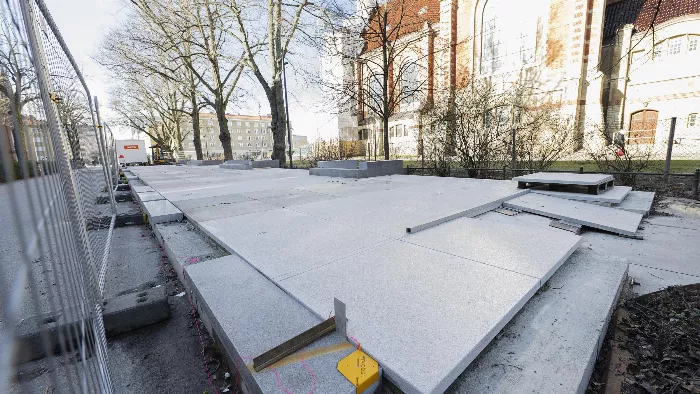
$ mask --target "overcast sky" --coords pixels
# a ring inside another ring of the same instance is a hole
[[[110,116],[109,107],[109,81],[101,66],[93,60],[98,45],[104,35],[110,28],[115,26],[124,13],[123,8],[127,0],[45,0],[52,15],[71,52],[80,66],[92,94],[97,96],[106,118]],[[330,136],[334,127],[330,115],[317,110],[320,95],[303,81],[301,77],[297,77],[293,67],[287,67],[290,108],[290,116],[295,134],[307,135],[311,139],[321,134],[325,139]],[[256,115],[269,113],[269,106],[257,84],[251,84],[255,97],[248,99],[235,108],[231,108],[229,112]],[[318,68],[318,60],[312,56],[308,64],[295,66],[306,68]],[[119,138],[132,138],[128,130],[115,130]]]

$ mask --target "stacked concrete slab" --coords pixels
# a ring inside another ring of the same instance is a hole
[[[220,164],[224,161],[222,160],[190,160],[185,164],[192,166],[211,166]]]
[[[523,188],[535,186],[547,185],[552,190],[557,190],[562,187],[567,186],[581,186],[586,188],[588,194],[598,194],[603,192],[614,186],[614,179],[613,175],[601,174],[561,173],[543,172],[513,177],[513,181],[518,181],[518,188]]]
[[[340,160],[338,161],[323,161],[318,163],[318,167],[309,169],[310,175],[357,179],[399,174],[403,174],[403,160],[390,160],[366,162],[359,162],[355,160]]]
[[[258,168],[279,168],[279,160],[275,159],[276,160],[229,160],[219,165],[220,168],[225,169],[246,170],[250,170]]]

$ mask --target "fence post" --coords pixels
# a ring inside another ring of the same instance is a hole
[[[700,168],[699,168],[695,170],[692,187],[692,198],[696,199],[700,199]]]
[[[584,170],[584,168],[582,165],[579,170],[579,173],[582,174]]]
[[[503,178],[501,179],[506,180],[506,171],[507,167],[505,164],[503,167]]]
[[[667,152],[665,161],[664,172],[664,179],[666,180],[668,179],[668,175],[670,171],[670,167],[671,161],[674,138],[676,123],[676,117],[672,117],[667,145]]]

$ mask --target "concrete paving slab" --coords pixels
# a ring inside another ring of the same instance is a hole
[[[623,201],[615,205],[614,208],[625,210],[627,211],[639,213],[646,217],[651,210],[655,194],[654,192],[632,191],[626,197]]]
[[[154,191],[152,192],[148,192],[136,193],[136,197],[138,201],[142,202],[158,200],[162,200],[166,199],[159,193]]]
[[[278,282],[283,288],[321,317],[333,310],[334,296],[347,305],[348,334],[358,340],[366,352],[381,364],[387,377],[406,393],[442,393],[534,293],[540,284],[537,279],[400,241],[395,240]]]
[[[153,224],[176,221],[179,221],[183,219],[183,213],[167,200],[155,200],[142,203],[144,210],[148,214],[149,223]]]
[[[201,223],[206,221],[237,216],[244,215],[256,212],[261,212],[271,210],[276,208],[278,206],[255,200],[248,200],[235,203],[218,205],[214,207],[207,207],[195,208],[185,211],[186,216],[190,219]]]
[[[583,249],[578,251],[524,307],[502,332],[449,388],[446,393],[475,394],[545,393],[558,394],[582,393],[586,391],[599,349],[604,339],[609,320],[627,276],[627,263],[623,260],[595,254]]]
[[[579,193],[560,191],[551,191],[547,190],[531,189],[532,192],[571,200],[576,200],[590,202],[594,202],[613,203],[617,204],[623,201],[633,189],[627,186],[615,186],[600,194],[594,195],[583,193]]]
[[[584,245],[589,246],[598,253],[615,256],[629,260],[631,264],[671,271],[679,273],[700,276],[700,266],[697,262],[700,251],[700,245],[697,241],[700,236],[700,229],[677,227],[668,227],[669,219],[678,219],[678,218],[659,216],[653,216],[643,220],[639,233],[645,239],[641,240],[606,236],[605,234],[590,232],[584,234]]]
[[[589,174],[567,173],[539,172],[537,173],[525,175],[512,178],[512,180],[520,182],[533,183],[562,184],[579,185],[586,186],[599,185],[614,180],[613,175],[601,174]]]
[[[530,193],[505,202],[505,207],[521,210],[594,228],[628,236],[635,236],[643,215],[637,213],[576,201],[570,201],[554,197],[534,193]]]
[[[250,392],[270,393],[284,391],[290,392],[349,393],[355,389],[336,369],[337,362],[355,349],[347,348],[315,357],[311,357],[277,368],[269,368],[258,373],[249,371],[247,364],[251,363],[253,358],[321,322],[320,318],[313,314],[237,256],[229,256],[189,266],[185,269],[190,288],[196,299],[203,316],[209,318],[206,322],[221,340],[226,351],[235,364]],[[325,348],[347,342],[341,335],[335,334],[324,337],[307,347],[306,351]]]
[[[138,193],[151,192],[155,191],[152,187],[144,185],[143,186],[135,185],[132,184],[131,188],[132,192]]]
[[[250,199],[241,194],[230,194],[213,197],[199,198],[175,201],[172,203],[184,212],[197,208],[210,207],[215,207],[223,205],[227,205],[245,201],[250,201]]]
[[[582,240],[581,237],[568,232],[551,230],[547,228],[535,228],[517,225],[510,225],[467,218],[463,218],[402,238],[406,242],[437,250],[471,260],[494,266],[536,278],[543,284],[569,257],[576,249]],[[534,249],[528,239],[536,239],[547,240],[539,247]]]
[[[303,185],[295,186],[296,189],[312,191],[313,192],[328,194],[340,197],[357,195],[370,192],[375,192],[383,190],[389,190],[401,188],[408,186],[409,184],[382,180],[374,177],[369,179],[352,180],[342,181],[324,181],[311,185]],[[323,178],[315,178],[322,180]]]
[[[375,234],[369,235],[348,226],[285,209],[278,208],[261,212],[198,223],[203,230],[228,250],[242,257],[269,278],[277,280],[326,264],[357,252],[362,249],[387,241],[387,237]]]

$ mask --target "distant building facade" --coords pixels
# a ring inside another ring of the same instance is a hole
[[[526,101],[530,107],[555,107],[572,119],[580,136],[590,136],[589,130],[603,126],[609,134],[623,132],[631,143],[661,143],[669,126],[656,121],[677,116],[680,138],[700,138],[700,40],[700,0],[663,1],[656,13],[658,0],[540,0],[533,2],[518,0],[389,0],[383,7],[399,7],[411,16],[419,15],[425,21],[420,29],[402,32],[416,43],[419,63],[417,75],[424,90],[416,102],[403,105],[391,119],[389,126],[390,151],[395,148],[409,154],[415,151],[421,132],[419,111],[434,99],[444,99],[452,92],[462,90],[471,79],[483,79],[503,88],[517,84],[532,87]],[[370,156],[377,147],[381,156],[382,125],[358,102],[355,108],[341,108],[338,123],[340,139],[347,141],[366,141]],[[367,44],[354,64],[342,64],[343,78],[355,78],[358,90],[370,90],[364,59],[378,50]],[[353,117],[352,127],[347,123],[348,115]]]
[[[272,153],[273,141],[271,129],[271,116],[258,116],[227,114],[229,132],[231,136],[231,142],[234,158],[265,159],[270,158]],[[200,113],[200,136],[203,158],[208,159],[214,159],[223,158],[223,148],[219,139],[219,126],[215,114],[207,113]],[[183,125],[182,130],[187,133],[182,143],[184,159],[196,159],[191,119]]]

